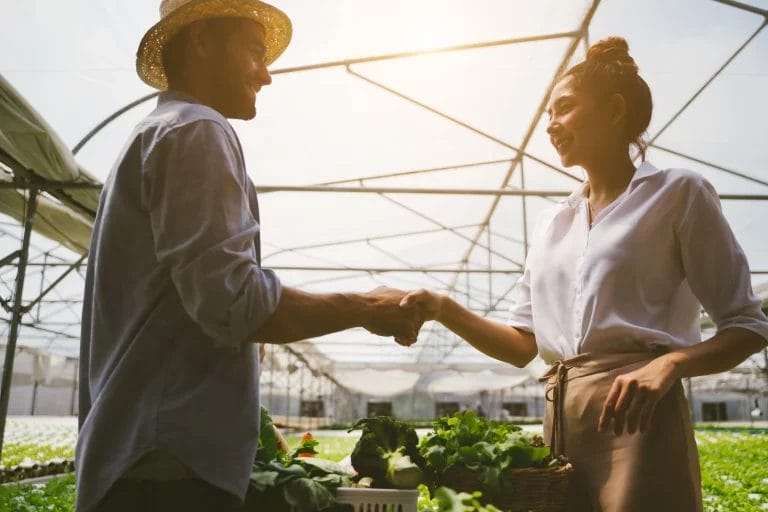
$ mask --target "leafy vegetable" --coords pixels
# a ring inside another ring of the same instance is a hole
[[[258,447],[256,457],[256,461],[267,462],[277,458],[280,453],[272,419],[267,409],[261,406],[260,411],[260,429]]]
[[[352,486],[351,476],[336,462],[320,459],[298,457],[303,452],[310,452],[316,454],[315,448],[319,443],[310,437],[303,439],[301,445],[289,455],[279,450],[272,421],[267,410],[262,407],[261,414],[261,431],[259,441],[259,447],[254,463],[244,508],[244,512],[353,512],[351,506],[337,503],[334,492],[339,486]]]
[[[446,487],[441,487],[436,490],[434,498],[430,496],[430,491],[425,485],[418,486],[420,493],[417,504],[417,508],[418,512],[502,512],[492,505],[483,505],[480,500],[482,493],[478,491],[471,494],[465,493],[458,493],[451,489]]]
[[[43,510],[53,512],[70,512],[74,510],[76,487],[74,473],[66,476],[53,479],[42,487],[29,484],[16,484],[0,486],[0,510],[5,511],[34,512]]]
[[[434,423],[434,433],[427,435],[420,444],[419,449],[426,462],[426,466],[438,483],[450,470],[465,468],[476,473],[480,486],[480,490],[490,496],[496,496],[501,488],[504,472],[512,468],[533,467],[546,467],[551,459],[549,448],[545,446],[541,436],[525,433],[518,426],[479,418],[471,410],[446,418],[439,418]]]
[[[479,501],[482,496],[482,492],[476,491],[471,494],[465,493],[457,493],[451,489],[446,487],[439,487],[435,494],[435,498],[438,504],[437,512],[503,512],[490,504],[484,505]]]
[[[418,450],[418,437],[413,427],[408,424],[386,416],[379,417],[362,419],[355,423],[350,430],[362,429],[362,434],[351,454],[351,463],[360,476],[374,478],[374,487],[392,487],[400,489],[414,489],[424,480],[423,468],[424,462]]]
[[[424,475],[422,469],[412,461],[409,456],[404,455],[404,448],[402,447],[387,456],[387,470],[385,476],[386,481],[390,483],[397,489],[415,489],[418,485],[422,483]]]
[[[293,459],[286,465],[279,461],[263,462],[257,461],[254,466],[243,511],[248,512],[353,512],[351,506],[338,503],[334,495],[335,489],[341,486],[350,486],[352,482],[350,476],[344,472],[332,472],[327,469],[336,469],[308,463],[304,459]]]

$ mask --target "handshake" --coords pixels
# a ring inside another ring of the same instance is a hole
[[[368,307],[360,325],[372,333],[381,336],[392,336],[399,345],[409,346],[416,342],[418,334],[424,322],[430,320],[438,320],[443,307],[444,297],[431,291],[423,289],[409,292],[397,289],[382,286],[364,294]]]

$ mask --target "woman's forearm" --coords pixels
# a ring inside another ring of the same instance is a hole
[[[717,373],[732,369],[751,355],[766,347],[766,339],[754,332],[746,329],[734,327],[723,330],[708,340],[690,347],[678,350],[662,356],[672,365],[674,374],[678,378],[692,377]]]
[[[534,335],[529,332],[511,327],[482,317],[465,308],[449,297],[443,297],[439,315],[436,320],[480,351],[491,357],[514,365],[521,368],[528,364],[538,354]]]

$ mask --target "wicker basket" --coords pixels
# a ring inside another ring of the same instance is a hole
[[[496,496],[483,496],[489,499],[490,503],[506,512],[561,512],[565,510],[568,487],[573,470],[573,466],[569,463],[557,468],[522,468],[509,470],[503,476],[500,493]],[[446,472],[438,483],[458,491],[470,493],[477,490],[481,490],[476,473],[464,467],[453,467]]]

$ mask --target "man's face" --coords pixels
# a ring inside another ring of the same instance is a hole
[[[265,56],[264,32],[262,26],[253,20],[240,19],[233,24],[231,33],[222,39],[222,43],[213,54],[209,66],[213,88],[215,108],[226,117],[248,120],[256,116],[256,95],[262,87],[271,83],[271,77],[264,62]]]

